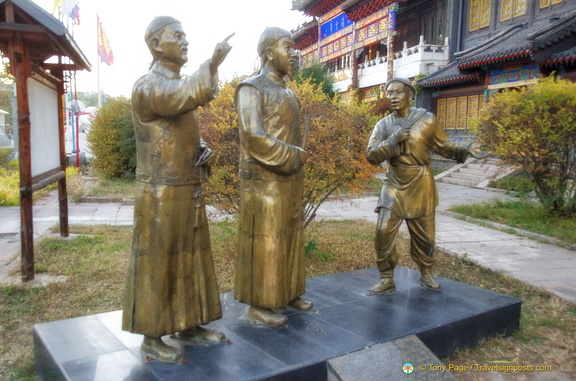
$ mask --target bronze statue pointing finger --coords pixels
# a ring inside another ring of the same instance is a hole
[[[181,23],[172,17],[162,16],[154,19],[146,29],[145,40],[154,59],[149,71],[135,83],[132,95],[132,110],[137,152],[136,191],[135,197],[133,242],[123,306],[123,330],[145,335],[140,351],[148,358],[166,362],[183,362],[181,350],[163,343],[162,336],[169,334],[179,339],[207,342],[221,342],[226,339],[221,332],[206,329],[200,326],[222,317],[222,313],[212,255],[203,194],[201,184],[207,176],[212,155],[210,150],[200,137],[194,111],[198,107],[206,104],[216,96],[218,86],[217,69],[231,49],[226,40],[217,46],[211,59],[202,64],[197,72],[184,78],[180,76],[180,69],[187,62],[188,42]]]

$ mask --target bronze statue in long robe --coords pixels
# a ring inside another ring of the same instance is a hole
[[[137,159],[133,241],[123,305],[122,329],[145,335],[140,351],[149,358],[167,362],[180,362],[184,360],[182,351],[161,341],[163,335],[172,334],[179,339],[222,342],[226,337],[220,332],[199,327],[222,317],[201,183],[209,169],[211,150],[201,141],[194,112],[196,108],[207,103],[215,97],[218,89],[217,69],[231,49],[227,42],[231,36],[216,46],[212,58],[204,63],[197,72],[184,78],[180,77],[180,69],[187,62],[188,42],[180,21],[168,16],[159,16],[150,23],[145,34],[145,39],[154,59],[148,72],[134,84],[132,96],[132,112],[137,154]]]
[[[124,303],[123,329],[150,336],[158,337],[210,322],[221,317],[221,308],[211,250],[204,200],[201,187],[202,167],[195,167],[200,147],[200,137],[194,111],[198,106],[208,103],[216,94],[216,78],[211,76],[207,64],[203,65],[198,72],[184,79],[157,61],[148,73],[136,82],[132,93],[133,119],[137,150],[137,186],[135,200],[133,245]]]
[[[281,307],[303,294],[305,290],[302,198],[303,190],[303,171],[298,147],[300,143],[299,106],[293,92],[267,77],[259,76],[241,83],[238,88],[238,93],[248,93],[261,99],[262,110],[258,110],[259,118],[251,120],[250,125],[241,124],[241,154],[240,161],[241,193],[239,225],[239,242],[234,295],[240,301],[251,305],[270,308]]]
[[[303,165],[306,159],[306,153],[301,147],[301,133],[299,105],[294,93],[287,87],[284,77],[292,75],[296,58],[293,41],[289,32],[276,28],[267,28],[262,36],[258,48],[263,64],[260,74],[243,82],[238,86],[235,99],[240,125],[240,195],[239,238],[234,293],[236,299],[251,306],[248,316],[267,325],[279,326],[286,323],[287,318],[271,309],[288,305],[303,310],[310,310],[313,304],[300,298],[305,290],[303,226]]]

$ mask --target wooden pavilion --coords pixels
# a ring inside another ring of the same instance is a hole
[[[21,244],[22,281],[34,280],[34,258],[32,198],[34,192],[54,183],[58,183],[60,230],[61,236],[68,236],[68,208],[65,171],[66,167],[64,141],[64,109],[63,100],[66,71],[91,70],[90,64],[62,23],[50,14],[30,0],[0,0],[0,50],[4,56],[9,58],[11,73],[15,79],[17,106],[18,146],[20,170]]]

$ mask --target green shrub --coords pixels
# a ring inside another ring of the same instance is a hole
[[[513,192],[516,192],[520,195],[524,195],[534,191],[534,184],[531,178],[524,174],[516,174],[518,175],[507,176],[497,180],[493,182],[490,186],[498,189],[502,189]]]
[[[92,124],[92,126],[88,134],[88,141],[94,156],[91,164],[98,175],[109,178],[114,177],[121,177],[135,172],[136,154],[130,100],[122,97],[116,99],[112,99],[102,106]]]
[[[3,165],[0,169],[0,206],[10,206],[19,205],[20,198],[19,187],[20,181],[19,177],[19,173],[16,165],[16,170],[12,169],[13,162],[17,164],[18,160],[14,159],[9,165]]]
[[[9,161],[9,155],[13,152],[13,148],[9,147],[4,147],[0,148],[0,165],[4,165],[8,163]]]
[[[542,203],[553,212],[568,216],[576,212],[576,157],[574,147],[576,139],[576,83],[566,80],[556,80],[552,77],[541,79],[538,83],[516,90],[507,90],[493,95],[487,105],[481,109],[479,117],[473,125],[473,129],[478,135],[479,141],[486,143],[493,154],[499,156],[504,163],[520,167],[532,176],[535,187],[535,192]]]

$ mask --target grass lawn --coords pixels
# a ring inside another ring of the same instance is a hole
[[[513,227],[557,238],[570,244],[576,244],[576,218],[565,218],[551,214],[540,204],[530,199],[521,197],[517,200],[510,201],[494,200],[494,201],[468,205],[459,205],[453,206],[450,210],[461,214],[480,219],[492,221]]]
[[[0,380],[34,380],[31,327],[37,323],[93,314],[120,309],[130,247],[132,228],[108,226],[72,226],[71,233],[82,235],[74,239],[47,238],[37,244],[36,258],[36,271],[68,277],[65,282],[51,284],[42,288],[2,287],[0,295]],[[440,276],[522,298],[523,304],[520,329],[510,337],[486,340],[474,349],[460,351],[443,362],[458,365],[480,364],[485,365],[503,364],[508,365],[551,365],[554,371],[561,372],[572,378],[576,377],[576,306],[552,295],[510,278],[478,266],[465,259],[459,259],[438,251],[436,273]],[[362,220],[356,221],[334,221],[313,223],[306,231],[306,270],[309,277],[374,266],[373,252],[374,224]],[[232,221],[211,224],[211,235],[220,291],[231,291],[235,260],[236,228]],[[401,239],[400,244],[401,266],[415,268],[407,252],[409,244]],[[475,372],[456,376],[462,379],[482,379],[483,373]]]

